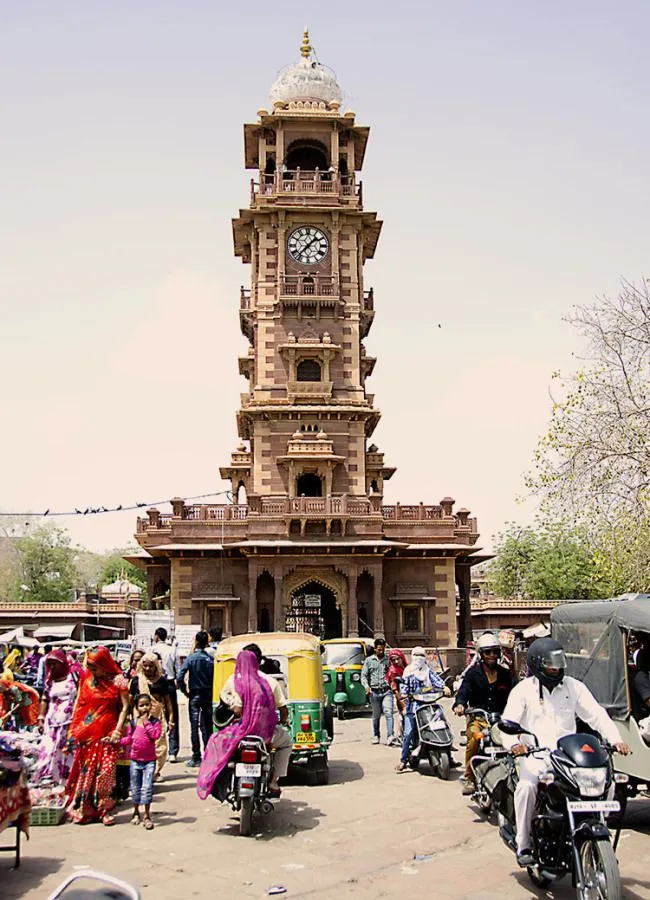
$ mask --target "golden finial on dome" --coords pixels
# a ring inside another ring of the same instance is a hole
[[[308,28],[305,28],[303,35],[302,43],[300,51],[303,58],[308,59],[312,52],[312,47],[310,43],[309,34]]]

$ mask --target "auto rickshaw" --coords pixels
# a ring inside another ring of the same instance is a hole
[[[628,594],[607,600],[572,602],[558,606],[551,613],[551,635],[562,643],[567,660],[567,674],[585,683],[597,700],[615,721],[624,742],[630,746],[632,754],[628,756],[615,755],[613,759],[616,772],[626,774],[629,779],[627,785],[617,785],[617,795],[623,811],[628,798],[650,787],[650,748],[643,739],[637,720],[650,713],[649,709],[642,712],[634,684],[635,670],[627,650],[631,635],[645,634],[650,647],[650,595]]]
[[[343,719],[350,708],[360,708],[365,706],[367,702],[366,694],[361,682],[361,672],[364,662],[370,651],[368,642],[358,638],[342,638],[323,641],[322,648],[323,681],[326,696],[338,719]]]
[[[290,765],[304,771],[311,784],[321,785],[329,783],[328,750],[331,732],[327,720],[328,714],[323,688],[320,643],[319,639],[312,634],[275,632],[271,633],[244,634],[222,640],[219,644],[214,659],[213,708],[218,707],[221,691],[228,677],[233,673],[237,654],[247,644],[256,643],[267,660],[274,660],[280,667],[276,676],[283,686],[288,697],[289,719],[293,741]]]

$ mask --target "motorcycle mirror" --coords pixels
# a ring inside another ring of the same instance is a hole
[[[499,730],[505,734],[511,736],[516,736],[520,734],[531,734],[518,723],[510,720],[502,720],[498,724]]]
[[[86,869],[69,876],[48,898],[48,900],[88,900],[127,900],[140,900],[140,892],[131,885],[117,878],[94,870]],[[87,880],[99,882],[99,887],[89,885],[79,886],[78,881]]]

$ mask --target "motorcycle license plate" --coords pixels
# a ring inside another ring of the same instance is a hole
[[[440,720],[436,720],[428,723],[428,727],[434,730],[441,730],[447,728],[447,722]]]
[[[237,763],[235,770],[236,777],[242,777],[247,778],[256,777],[260,777],[262,768],[260,764],[255,764]]]
[[[620,805],[619,801],[613,800],[596,800],[592,801],[569,801],[567,805],[570,812],[600,812],[611,813],[620,811]]]
[[[296,743],[316,743],[316,734],[309,732],[299,732],[296,736]]]

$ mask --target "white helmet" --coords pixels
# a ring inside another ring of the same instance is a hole
[[[486,632],[480,636],[476,643],[476,650],[480,655],[489,650],[495,650],[500,656],[501,650],[501,646],[497,637],[492,632]]]

